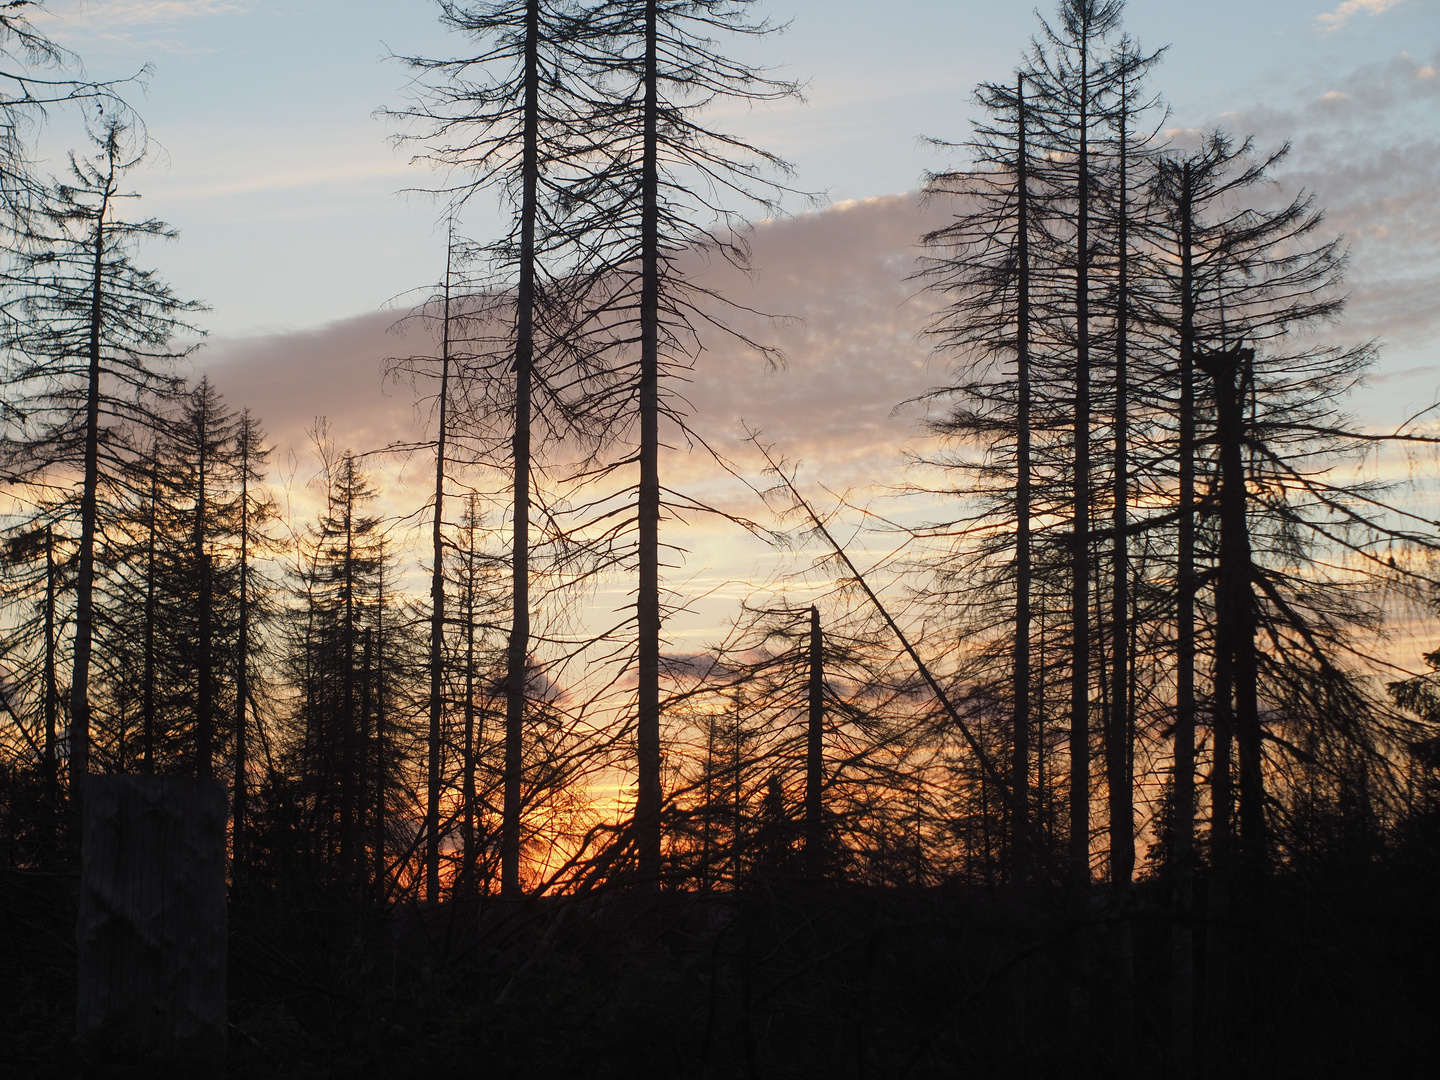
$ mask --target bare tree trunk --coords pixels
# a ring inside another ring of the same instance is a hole
[[[212,576],[209,556],[205,548],[208,509],[206,488],[208,467],[209,401],[202,382],[200,408],[197,418],[198,428],[197,494],[193,540],[195,564],[199,575],[197,606],[198,639],[196,643],[198,674],[196,739],[196,775],[204,780],[213,777],[214,731],[213,708],[213,675],[211,645],[212,629]]]
[[[742,708],[742,700],[738,689],[735,698],[735,718],[732,751],[732,770],[733,786],[731,804],[732,827],[731,850],[732,888],[738,890],[743,877],[742,853],[743,849],[743,746],[744,738]]]
[[[387,894],[386,831],[388,824],[387,814],[388,772],[386,733],[386,677],[383,623],[385,608],[383,545],[378,562],[376,614],[374,640],[374,658],[373,687],[375,722],[375,789],[373,793],[373,807],[375,840],[374,894],[377,900],[383,902]]]
[[[1171,848],[1174,871],[1172,942],[1172,1021],[1171,1058],[1176,1077],[1187,1076],[1193,1059],[1193,946],[1192,942],[1195,718],[1194,676],[1195,656],[1194,619],[1195,578],[1194,565],[1194,409],[1193,392],[1194,326],[1192,210],[1193,181],[1190,163],[1183,165],[1180,207],[1181,223],[1181,262],[1180,393],[1178,423],[1178,514],[1176,649],[1177,709],[1173,755]]]
[[[1089,290],[1090,286],[1089,49],[1089,22],[1081,28],[1081,69],[1078,131],[1075,311],[1076,317],[1073,468],[1073,520],[1070,613],[1072,627],[1070,709],[1070,807],[1069,874],[1075,918],[1087,920],[1090,877],[1090,580],[1090,502],[1091,498]],[[1086,955],[1085,933],[1077,935],[1076,979],[1071,988],[1071,1037],[1077,1052],[1088,1038],[1088,996],[1085,984]]]
[[[1216,753],[1213,779],[1214,820],[1212,827],[1213,870],[1210,895],[1209,1002],[1212,1042],[1209,1063],[1212,1076],[1225,1072],[1228,1010],[1226,919],[1231,871],[1231,734],[1240,748],[1242,852],[1246,871],[1254,874],[1263,865],[1264,835],[1263,782],[1260,775],[1255,632],[1255,600],[1252,588],[1253,571],[1246,516],[1247,498],[1243,443],[1244,389],[1238,375],[1254,351],[1236,348],[1206,355],[1215,384],[1216,439],[1220,460],[1220,554],[1216,593],[1217,620],[1216,633],[1217,696]]]
[[[1077,197],[1076,278],[1076,363],[1074,405],[1073,547],[1071,553],[1071,593],[1070,614],[1072,623],[1070,728],[1070,870],[1077,903],[1083,907],[1089,884],[1090,776],[1089,719],[1090,667],[1089,522],[1091,491],[1090,480],[1089,208],[1088,71],[1088,41],[1082,61]]]
[[[474,694],[475,690],[475,538],[474,505],[472,497],[467,535],[465,615],[466,654],[464,684],[464,752],[462,792],[463,807],[462,852],[463,863],[461,876],[468,896],[472,896],[475,888],[476,841],[475,828],[476,791],[475,780],[476,735]]]
[[[431,904],[439,903],[439,855],[440,749],[442,703],[442,665],[444,610],[443,550],[443,510],[448,414],[451,265],[453,246],[453,221],[447,243],[447,263],[444,284],[442,320],[441,373],[436,458],[432,552],[429,721],[427,753],[426,854],[426,897]]]
[[[1214,1080],[1220,1080],[1227,1075],[1228,1017],[1228,979],[1229,957],[1227,926],[1232,843],[1233,795],[1232,782],[1233,676],[1230,659],[1224,650],[1218,650],[1216,659],[1215,704],[1212,732],[1214,745],[1211,778],[1210,874],[1206,897],[1206,955],[1205,1015],[1207,1030],[1205,1063],[1207,1076]]]
[[[240,583],[236,676],[236,703],[235,718],[236,744],[232,815],[232,889],[238,893],[243,892],[247,868],[246,835],[248,749],[247,744],[247,719],[249,703],[248,659],[249,651],[248,533],[249,527],[248,478],[251,466],[252,424],[248,409],[242,416],[239,436],[240,458]]]
[[[1017,79],[1017,183],[1018,205],[1017,236],[1017,339],[1016,594],[1013,686],[1013,724],[1011,781],[1013,863],[1011,869],[1012,881],[1023,888],[1029,877],[1030,846],[1029,741],[1030,736],[1032,543],[1031,474],[1031,337],[1028,160],[1024,83],[1024,75]]]
[[[1215,381],[1216,409],[1216,439],[1220,453],[1221,475],[1220,506],[1221,529],[1220,578],[1223,596],[1217,611],[1217,646],[1232,654],[1235,699],[1233,728],[1240,751],[1240,810],[1242,845],[1247,876],[1255,877],[1263,870],[1266,854],[1265,796],[1261,756],[1261,732],[1258,711],[1258,665],[1254,641],[1256,630],[1256,606],[1252,583],[1254,574],[1247,524],[1248,501],[1244,455],[1244,383],[1241,370],[1253,360],[1254,350],[1237,347],[1209,356]]]
[[[57,567],[55,558],[53,526],[47,525],[45,530],[46,570],[46,584],[44,618],[43,718],[44,722],[43,766],[47,797],[51,812],[58,804],[57,724],[58,714],[58,694],[55,651],[56,647],[56,581]]]
[[[520,251],[516,320],[516,395],[512,455],[513,459],[512,624],[507,657],[507,691],[501,893],[512,898],[520,894],[520,828],[523,758],[523,729],[530,631],[529,592],[529,524],[530,502],[531,406],[534,341],[536,228],[539,170],[539,0],[526,0],[526,19]]]
[[[658,887],[661,870],[661,801],[659,723],[659,654],[661,630],[658,537],[660,502],[658,471],[659,275],[659,210],[657,1],[648,0],[645,9],[645,38],[641,214],[641,333],[639,486],[637,504],[638,552],[637,630],[638,677],[637,704],[638,788],[635,809],[641,880]]]
[[[151,482],[147,544],[146,593],[144,620],[142,712],[143,716],[143,748],[142,771],[153,774],[156,733],[156,649],[157,595],[156,568],[159,502],[159,447],[157,441],[153,446],[150,466]]]
[[[1111,624],[1111,677],[1106,752],[1111,887],[1116,915],[1116,976],[1115,1031],[1116,1058],[1122,1072],[1129,1074],[1133,1067],[1133,945],[1131,891],[1135,854],[1131,723],[1129,709],[1129,565],[1127,536],[1129,485],[1128,459],[1129,391],[1128,379],[1129,279],[1128,224],[1128,103],[1125,80],[1122,74],[1120,119],[1117,230],[1117,288],[1115,342],[1115,401],[1112,491],[1113,530]]]
[[[343,592],[344,598],[343,655],[340,748],[341,803],[339,817],[339,844],[338,859],[340,871],[347,884],[353,884],[354,831],[356,785],[355,780],[356,763],[355,668],[355,560],[353,540],[353,520],[354,502],[348,487],[345,496],[344,521],[345,538]],[[353,463],[347,457],[347,466],[353,467]]]
[[[702,829],[701,872],[701,892],[707,894],[712,890],[712,836],[715,813],[714,794],[714,784],[716,776],[715,739],[718,720],[713,715],[706,718],[707,742],[704,781],[704,796],[705,814]]]
[[[105,222],[109,200],[114,194],[116,165],[113,155],[101,202],[96,214],[89,328],[84,467],[81,506],[81,530],[76,591],[76,621],[72,669],[70,733],[70,796],[78,812],[83,801],[84,779],[90,771],[90,709],[88,693],[90,663],[93,649],[95,553],[99,460],[101,340]]]
[[[375,801],[369,790],[371,773],[371,747],[370,720],[372,712],[373,663],[373,640],[371,631],[368,627],[362,633],[358,745],[357,836],[354,875],[360,897],[371,895],[371,883],[366,881],[370,863],[368,845],[372,830],[364,826],[373,815],[371,809]]]
[[[807,865],[812,875],[819,876],[824,871],[823,768],[824,684],[823,665],[823,639],[818,608],[813,606],[810,610],[808,710],[806,774],[805,837]]]

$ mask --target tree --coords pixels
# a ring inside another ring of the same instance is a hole
[[[135,433],[154,429],[157,402],[176,394],[178,379],[165,371],[195,348],[174,343],[178,334],[201,336],[185,319],[204,310],[200,304],[180,300],[154,273],[136,268],[131,255],[142,238],[174,239],[175,232],[157,220],[126,221],[118,215],[119,203],[135,196],[122,191],[124,174],[144,159],[146,148],[123,124],[112,120],[93,136],[94,158],[70,157],[72,183],[55,185],[43,214],[45,231],[19,256],[18,280],[25,283],[19,321],[8,328],[6,382],[9,389],[6,427],[0,447],[10,476],[21,483],[63,485],[74,475],[79,485],[76,606],[71,683],[70,771],[72,795],[77,794],[90,761],[90,670],[95,628],[96,549],[102,491],[112,491],[135,454]]]
[[[445,601],[443,539],[443,511],[446,475],[447,430],[450,392],[451,293],[454,246],[453,222],[447,244],[447,255],[441,302],[441,369],[438,396],[434,505],[432,528],[432,554],[430,652],[429,658],[430,678],[426,822],[426,897],[433,903],[439,899],[439,831],[440,773],[444,622]]]
[[[526,697],[531,661],[532,502],[535,496],[535,445],[575,431],[564,408],[542,406],[584,377],[583,364],[572,345],[571,294],[590,245],[584,198],[573,197],[574,182],[587,174],[599,120],[584,79],[590,26],[581,8],[568,0],[512,0],[494,3],[440,3],[442,22],[478,43],[479,53],[446,61],[407,56],[405,62],[427,79],[416,106],[391,115],[423,124],[424,159],[462,176],[441,189],[455,211],[482,190],[498,189],[510,212],[509,231],[483,250],[494,267],[509,323],[477,374],[486,382],[473,407],[486,415],[507,415],[511,500],[511,622],[506,685],[506,771],[502,837],[502,891],[513,897],[520,889],[521,805]],[[431,605],[438,613],[444,598],[438,593]]]
[[[342,887],[356,899],[370,895],[375,863],[383,864],[384,843],[396,773],[395,732],[385,728],[385,702],[376,700],[376,642],[383,644],[384,616],[395,600],[384,593],[386,555],[378,517],[366,511],[376,494],[363,467],[352,452],[337,453],[322,443],[325,507],[307,535],[295,573],[296,603],[292,609],[288,664],[298,691],[287,749],[290,769],[297,787],[298,828],[311,845],[307,859],[319,880]]]
[[[54,522],[54,509],[41,506],[6,539],[3,549],[3,597],[9,625],[3,639],[5,734],[2,759],[14,770],[12,781],[22,793],[11,796],[12,812],[29,819],[12,823],[12,844],[24,835],[25,841],[12,848],[12,865],[47,859],[53,851],[58,814],[63,804],[60,779],[62,706],[62,638],[68,618],[64,595],[68,586],[68,541]]]
[[[1324,346],[1310,332],[1340,311],[1338,241],[1312,239],[1321,220],[1306,195],[1273,207],[1255,192],[1273,164],[1214,136],[1195,154],[1162,159],[1140,86],[1154,59],[1117,34],[1120,4],[1066,3],[1033,51],[1016,86],[982,87],[988,115],[972,144],[976,169],[931,177],[932,193],[967,198],[955,222],[928,237],[933,255],[922,269],[948,302],[931,329],[957,360],[955,381],[931,396],[949,406],[933,427],[951,442],[937,463],[959,475],[963,517],[928,531],[954,547],[932,564],[935,601],[976,644],[959,668],[977,699],[1010,684],[1012,845],[1029,808],[1023,755],[1046,683],[1062,673],[1069,685],[1069,881],[1083,893],[1089,882],[1092,718],[1102,716],[1111,896],[1123,916],[1133,868],[1137,772],[1142,759],[1169,759],[1168,844],[1175,875],[1176,1060],[1187,1057],[1190,881],[1197,723],[1212,707],[1212,851],[1224,852],[1230,828],[1232,730],[1240,750],[1240,841],[1253,875],[1265,866],[1270,789],[1287,784],[1284,746],[1304,746],[1311,762],[1335,753],[1334,774],[1386,759],[1395,724],[1342,661],[1351,629],[1380,625],[1363,582],[1403,577],[1376,554],[1383,545],[1427,542],[1400,521],[1380,486],[1337,482],[1327,469],[1373,440],[1351,431],[1336,405],[1368,361],[1369,351]],[[1117,921],[1121,982],[1115,1004],[1117,1051],[1128,1047],[1128,923]],[[1069,661],[1031,666],[1034,649],[1053,654],[1053,641]],[[1108,601],[1092,590],[1109,576]],[[1332,552],[1347,569],[1328,569]]]
[[[483,892],[490,875],[487,858],[482,878],[481,860],[490,843],[486,810],[492,802],[493,751],[498,748],[503,766],[503,740],[498,746],[485,722],[492,712],[495,689],[503,687],[504,650],[493,642],[506,613],[505,560],[486,548],[488,529],[479,497],[473,493],[467,496],[458,531],[447,549],[446,572],[456,599],[456,616],[450,621],[449,682],[459,696],[462,724],[459,752],[461,771],[461,858],[454,885],[460,895],[471,895],[478,888]],[[503,794],[503,767],[499,772]]]
[[[1432,542],[1409,527],[1381,483],[1335,479],[1335,464],[1385,440],[1352,429],[1338,407],[1373,358],[1370,347],[1340,348],[1325,343],[1313,330],[1339,315],[1344,254],[1338,239],[1317,236],[1323,219],[1306,192],[1277,203],[1256,196],[1288,148],[1264,156],[1216,131],[1194,151],[1164,160],[1153,180],[1165,212],[1153,222],[1154,242],[1171,257],[1154,262],[1168,313],[1159,323],[1180,360],[1181,436],[1193,450],[1180,461],[1193,475],[1179,495],[1181,538],[1178,640],[1208,643],[1208,663],[1191,667],[1182,651],[1177,672],[1182,706],[1208,697],[1210,738],[1208,931],[1207,996],[1211,1064],[1223,1069],[1229,957],[1224,924],[1234,883],[1255,890],[1272,857],[1271,806],[1279,803],[1292,824],[1307,817],[1298,779],[1319,770],[1333,777],[1352,777],[1360,760],[1380,790],[1404,740],[1387,706],[1368,691],[1351,653],[1354,630],[1379,626],[1383,614],[1372,599],[1375,582],[1404,593],[1407,578],[1383,552]],[[1183,710],[1175,738],[1170,858],[1175,865],[1179,918],[1188,910],[1195,813],[1199,802],[1194,776],[1194,723]],[[1188,1042],[1189,986],[1178,986],[1176,1008],[1177,1046]],[[1239,862],[1234,843],[1236,748],[1239,752]],[[1189,934],[1180,929],[1174,947],[1188,958]],[[1305,838],[1291,835],[1286,846],[1303,851]],[[1199,588],[1211,585],[1209,604]]]
[[[39,12],[39,5],[29,0],[8,3],[0,15],[0,152],[0,232],[6,252],[12,252],[25,245],[35,212],[42,212],[51,194],[45,181],[36,175],[29,140],[54,106],[65,104],[94,105],[99,113],[124,118],[130,111],[118,94],[119,86],[143,78],[148,68],[130,79],[94,82],[70,73],[81,71],[80,57],[39,32],[29,18],[31,12]]]
[[[588,406],[608,411],[607,426],[634,424],[634,463],[639,473],[634,492],[635,564],[638,576],[635,619],[637,795],[633,822],[641,881],[658,884],[662,869],[660,700],[662,610],[659,530],[664,503],[659,473],[661,417],[685,431],[682,401],[672,386],[694,360],[701,326],[727,330],[713,294],[687,281],[677,265],[682,252],[708,251],[744,267],[743,218],[730,206],[735,200],[770,212],[782,188],[768,176],[789,171],[783,159],[704,125],[700,114],[714,102],[775,100],[798,94],[798,88],[722,55],[710,35],[720,30],[746,37],[770,33],[771,25],[747,21],[752,0],[611,0],[596,7],[607,47],[592,60],[597,81],[609,91],[610,122],[596,151],[609,159],[586,197],[607,209],[606,231],[595,242],[604,252],[604,302],[590,298],[605,328],[628,353],[613,365],[624,389]],[[771,352],[750,341],[764,356]]]
[[[256,554],[274,553],[279,546],[266,530],[278,513],[273,501],[257,487],[265,480],[264,468],[270,452],[258,421],[247,408],[240,415],[234,450],[238,469],[238,599],[236,639],[234,658],[234,769],[232,805],[232,888],[244,890],[248,869],[248,824],[252,730],[259,735],[261,723],[251,671],[256,658],[265,654],[265,636],[259,632],[273,617],[272,586],[255,560]]]
[[[237,560],[233,567],[222,567],[215,549],[218,543],[240,537],[239,494],[242,467],[239,459],[241,418],[229,410],[205,377],[188,396],[173,429],[172,464],[184,464],[184,486],[174,494],[189,503],[189,557],[181,571],[189,580],[187,589],[190,611],[188,643],[195,690],[193,702],[195,774],[205,779],[213,776],[217,742],[216,717],[218,700],[217,657],[222,673],[233,650],[227,640],[236,620],[233,609],[217,619],[217,594],[238,600],[239,583],[233,571],[241,569]]]

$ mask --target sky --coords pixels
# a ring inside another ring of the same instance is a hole
[[[92,78],[124,77],[150,67],[131,95],[159,150],[132,178],[146,212],[174,224],[181,240],[145,252],[184,297],[207,301],[209,341],[199,360],[234,405],[255,408],[303,481],[304,430],[319,412],[329,414],[341,440],[359,449],[414,434],[423,420],[405,391],[381,389],[380,361],[408,350],[387,328],[443,267],[444,237],[435,203],[419,192],[437,179],[392,140],[401,130],[382,110],[407,104],[411,74],[396,55],[454,56],[467,46],[438,26],[436,4],[421,0],[50,0],[40,24],[83,57]],[[901,480],[905,452],[916,452],[917,409],[895,407],[943,379],[944,367],[918,335],[929,303],[912,282],[916,237],[944,211],[915,198],[925,170],[965,164],[925,140],[963,141],[975,116],[971,93],[979,80],[1008,80],[1038,22],[1031,0],[777,0],[755,6],[784,32],[736,46],[735,54],[803,85],[805,101],[716,113],[712,122],[790,160],[796,188],[816,196],[789,200],[788,215],[755,227],[755,277],[722,282],[737,298],[795,318],[766,329],[788,358],[778,371],[722,342],[712,342],[690,393],[702,432],[749,470],[740,424],[757,427],[818,486],[870,495]],[[1350,311],[1337,339],[1381,342],[1382,363],[1353,410],[1364,422],[1382,425],[1440,393],[1440,0],[1129,0],[1125,26],[1146,48],[1168,47],[1151,85],[1170,102],[1169,131],[1180,142],[1218,124],[1271,147],[1293,142],[1282,185],[1312,190],[1351,246]],[[719,527],[695,526],[683,534],[690,553],[671,577],[728,598],[727,584],[767,572],[775,556]],[[678,450],[665,474],[743,503],[704,460]],[[42,134],[41,153],[57,169],[77,131],[59,114]],[[493,211],[477,203],[461,227],[483,239],[499,225]],[[714,624],[715,608],[689,621],[694,633]]]
[[[456,56],[467,44],[442,30],[430,0],[49,0],[43,27],[82,56],[92,77],[124,77],[150,65],[143,93],[131,94],[162,151],[134,180],[148,211],[180,229],[182,241],[153,256],[183,294],[211,304],[210,332],[227,337],[309,328],[370,311],[438,277],[444,240],[432,201],[400,192],[433,184],[434,176],[390,143],[398,125],[376,111],[406,104],[411,72],[394,55]],[[806,100],[721,117],[725,125],[793,162],[797,187],[837,202],[915,190],[924,170],[953,163],[920,140],[964,138],[972,115],[971,89],[981,79],[1006,79],[1037,23],[1028,0],[775,0],[755,6],[785,30],[765,40],[740,42],[736,54],[803,84]],[[1125,24],[1145,46],[1170,48],[1155,81],[1181,125],[1206,126],[1230,115],[1299,113],[1364,70],[1408,54],[1422,67],[1440,59],[1440,0],[1203,0],[1130,0]],[[52,164],[61,165],[73,127],[56,117],[42,147]],[[479,237],[494,226],[479,209],[464,225]],[[1399,115],[1381,124],[1376,138],[1400,141]],[[1436,122],[1432,111],[1423,133],[1434,146]]]

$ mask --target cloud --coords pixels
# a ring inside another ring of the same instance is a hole
[[[1434,177],[1440,174],[1440,80],[1423,75],[1440,57],[1425,64],[1403,53],[1388,60],[1359,66],[1345,74],[1324,73],[1325,84],[1295,85],[1289,101],[1279,98],[1223,118],[1225,127],[1240,135],[1253,133],[1262,151],[1289,141],[1293,149],[1279,171],[1280,192],[1308,189],[1326,211],[1326,230],[1343,234],[1350,246],[1350,301],[1340,333],[1355,340],[1376,338],[1402,349],[1433,348],[1440,335],[1440,311],[1432,301],[1440,291],[1440,206],[1435,199]]]
[[[778,347],[785,361],[774,367],[739,338],[708,330],[690,382],[678,388],[690,406],[692,429],[756,482],[762,465],[745,440],[746,427],[835,491],[876,492],[901,480],[906,451],[921,449],[923,406],[906,404],[946,380],[945,359],[935,357],[922,331],[935,302],[912,278],[920,237],[956,209],[909,193],[841,203],[818,212],[761,222],[750,237],[754,272],[747,275],[720,261],[695,260],[684,269],[697,283],[725,295],[737,306],[721,313],[741,336]],[[1343,233],[1351,249],[1346,320],[1327,334],[1348,341],[1380,339],[1397,370],[1431,363],[1440,333],[1440,206],[1434,197],[1434,177],[1440,174],[1440,79],[1425,75],[1440,59],[1402,54],[1381,62],[1316,73],[1284,94],[1226,114],[1222,123],[1236,134],[1254,133],[1261,152],[1287,141],[1294,146],[1277,177],[1276,199],[1304,188],[1327,210],[1323,234]],[[253,405],[277,439],[304,454],[306,428],[319,413],[332,417],[340,444],[366,448],[418,435],[420,421],[408,391],[382,392],[380,361],[413,348],[385,332],[395,317],[383,313],[345,320],[314,331],[215,342],[206,365],[234,405]],[[690,445],[672,430],[664,466],[667,484],[747,517],[762,514],[753,494],[721,471],[703,447]],[[1171,137],[1186,143],[1207,125],[1181,117]]]
[[[744,425],[761,430],[777,454],[802,465],[805,482],[866,497],[901,480],[905,447],[917,435],[919,408],[896,408],[944,380],[943,363],[934,363],[920,332],[931,303],[908,278],[915,266],[917,236],[940,223],[947,210],[907,194],[848,203],[821,212],[759,224],[750,238],[756,272],[748,276],[725,264],[694,263],[686,272],[743,307],[792,317],[773,321],[740,309],[729,313],[736,331],[782,349],[785,363],[774,368],[737,338],[709,331],[689,384],[683,386],[693,429],[753,483],[762,484],[763,461],[744,440]],[[290,505],[302,521],[318,508],[304,486],[316,468],[307,432],[317,416],[328,416],[335,446],[359,451],[427,437],[434,421],[409,386],[383,386],[382,367],[386,357],[431,351],[422,329],[404,338],[389,332],[398,315],[383,312],[346,319],[310,331],[213,340],[197,362],[233,408],[252,407],[277,449],[271,480],[293,474]],[[766,578],[779,555],[747,540],[738,528],[706,515],[688,513],[685,526],[666,526],[666,542],[684,546],[671,584],[683,582],[688,595],[709,594],[700,623],[713,628],[750,587],[742,583]],[[661,470],[666,486],[737,515],[773,524],[755,492],[722,470],[702,446],[692,447],[671,427]],[[423,506],[429,470],[421,455],[372,460],[385,512],[399,517]],[[597,598],[600,607],[626,605],[629,585],[621,582],[620,593]],[[466,480],[499,487],[499,474],[473,473]]]
[[[198,368],[209,375],[233,408],[253,408],[276,445],[301,448],[309,441],[306,432],[317,416],[329,417],[338,444],[361,452],[408,436],[415,424],[414,409],[408,398],[390,394],[382,384],[382,368],[386,358],[408,352],[415,343],[390,332],[399,317],[395,312],[376,312],[305,331],[215,341],[200,354]]]
[[[821,461],[830,484],[864,486],[892,479],[905,442],[914,433],[917,409],[896,409],[943,379],[943,366],[932,365],[930,346],[920,336],[931,302],[913,280],[918,235],[940,223],[946,210],[937,204],[923,205],[913,193],[839,204],[824,211],[765,223],[755,230],[751,249],[757,272],[747,277],[725,267],[695,272],[696,279],[714,285],[739,306],[790,318],[771,321],[741,314],[734,318],[736,329],[753,339],[776,345],[784,354],[784,365],[774,368],[736,341],[711,334],[687,395],[695,407],[695,425],[711,444],[741,454],[744,427],[756,428],[785,455]],[[691,466],[699,473],[704,467],[697,458]]]
[[[394,181],[416,175],[408,162],[398,159],[379,159],[372,153],[369,160],[336,164],[308,164],[289,167],[283,162],[264,168],[251,163],[250,171],[237,175],[212,166],[207,173],[177,184],[154,184],[156,189],[175,199],[204,200],[227,197],[322,189],[332,198],[336,189],[368,186],[379,180]]]
[[[1316,17],[1317,29],[1323,33],[1335,33],[1345,26],[1355,16],[1366,13],[1373,17],[1399,5],[1403,0],[1345,0],[1333,11]]]
[[[50,4],[38,14],[37,21],[45,24],[44,29],[56,39],[77,44],[97,40],[126,48],[179,53],[194,51],[194,46],[183,39],[165,36],[167,31],[200,19],[247,14],[254,6],[255,0],[62,0]]]
[[[84,20],[97,29],[110,30],[149,25],[170,24],[191,19],[244,13],[252,7],[254,0],[107,0],[98,4],[83,0],[77,3],[51,5],[56,15],[68,12],[70,17]]]
[[[216,340],[198,353],[196,365],[235,410],[250,408],[275,449],[268,474],[272,486],[286,493],[282,500],[298,527],[319,511],[319,491],[309,486],[320,465],[310,433],[318,418],[325,418],[334,448],[364,454],[393,444],[422,440],[429,418],[408,388],[386,383],[383,374],[387,358],[431,351],[419,332],[403,335],[391,331],[399,317],[397,312],[376,312],[305,331]],[[388,516],[402,518],[423,504],[423,467],[404,454],[369,457],[365,463],[380,494],[379,509]]]
[[[833,490],[878,491],[901,480],[906,451],[921,447],[923,407],[914,399],[946,381],[945,360],[935,356],[922,330],[937,301],[913,281],[918,237],[957,209],[910,193],[842,203],[819,212],[759,223],[750,238],[754,273],[745,274],[723,262],[694,261],[684,269],[691,279],[728,297],[737,306],[722,312],[740,337],[709,329],[688,383],[677,387],[697,435],[758,483],[763,463],[744,439],[747,428]],[[1293,134],[1297,144],[1278,192],[1310,188],[1329,209],[1327,231],[1344,231],[1352,246],[1349,310],[1336,336],[1432,348],[1440,334],[1440,315],[1430,301],[1440,290],[1440,209],[1435,206],[1431,178],[1440,173],[1440,140],[1414,137],[1362,151],[1300,103],[1292,112],[1268,111],[1238,118],[1257,122],[1263,144],[1273,131]],[[382,388],[381,369],[384,358],[428,349],[428,343],[388,333],[397,315],[377,312],[310,331],[215,341],[202,364],[233,405],[254,407],[277,442],[304,456],[307,428],[318,414],[330,416],[337,444],[361,450],[422,436],[430,417],[419,414],[409,388]],[[716,466],[708,451],[671,430],[663,468],[667,485],[739,514],[761,514],[753,493]],[[745,337],[777,347],[785,359],[774,366],[745,343]],[[1372,94],[1356,93],[1363,109],[1383,108]]]
[[[864,504],[904,482],[906,453],[925,449],[921,405],[902,405],[946,381],[945,360],[934,356],[922,329],[936,302],[913,279],[918,237],[959,209],[909,193],[842,203],[816,213],[759,223],[750,238],[755,271],[747,275],[724,263],[696,259],[683,268],[696,282],[721,292],[739,306],[726,314],[739,334],[780,348],[785,362],[774,367],[739,338],[710,330],[684,393],[693,429],[754,485],[764,485],[763,460],[743,439],[748,425],[800,472],[802,487],[826,507],[834,504],[819,485]],[[1394,423],[1397,399],[1429,398],[1440,337],[1440,210],[1433,197],[1433,177],[1440,174],[1440,134],[1428,120],[1437,83],[1415,78],[1416,63],[1405,58],[1328,80],[1350,96],[1346,110],[1322,109],[1317,86],[1297,87],[1292,103],[1273,102],[1226,119],[1234,131],[1256,131],[1262,148],[1292,137],[1295,145],[1275,197],[1283,198],[1303,185],[1330,209],[1324,235],[1343,230],[1352,245],[1349,308],[1333,337],[1398,345],[1370,395],[1353,403],[1366,422]],[[233,407],[252,407],[280,449],[272,476],[293,471],[292,508],[301,522],[314,513],[316,495],[303,487],[313,471],[306,430],[320,414],[330,418],[336,446],[363,450],[426,437],[433,419],[408,387],[383,386],[384,358],[431,350],[422,330],[405,339],[389,332],[397,315],[380,311],[307,331],[214,341],[200,362]],[[688,512],[663,526],[667,586],[685,598],[686,611],[666,624],[676,654],[700,649],[733,614],[737,600],[808,559],[808,554],[774,551],[718,517]],[[663,434],[662,483],[730,513],[773,525],[756,492],[720,468],[703,446],[690,446],[673,428]],[[431,467],[420,455],[373,460],[384,511],[398,518],[424,506]],[[594,611],[622,613],[633,603],[632,582],[622,575],[597,587]],[[884,554],[895,537],[847,532],[845,539],[866,566]],[[912,520],[944,514],[935,500],[880,508]],[[475,481],[501,491],[499,475]]]

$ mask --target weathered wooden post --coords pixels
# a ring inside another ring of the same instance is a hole
[[[225,878],[226,791],[221,780],[147,775],[96,775],[86,779],[77,942],[78,956],[77,1035],[96,1055],[180,1067],[193,1076],[223,1072],[226,1038],[226,975],[227,941]]]

